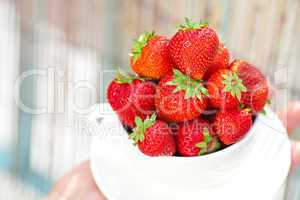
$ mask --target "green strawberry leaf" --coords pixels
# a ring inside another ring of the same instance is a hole
[[[232,72],[230,71],[227,73],[222,75],[223,78],[222,83],[226,86],[223,88],[223,92],[230,92],[231,96],[236,97],[240,102],[241,98],[242,92],[246,92],[247,90],[247,88],[243,85],[242,81],[238,76],[236,72]]]
[[[235,94],[236,94],[237,99],[240,101],[241,97],[241,91],[237,89]]]
[[[208,145],[204,142],[199,142],[201,143],[197,143],[196,146],[196,147],[201,148],[206,148],[207,146]]]
[[[151,32],[145,32],[138,37],[138,38],[133,41],[132,51],[130,55],[131,56],[133,56],[133,62],[135,63],[140,56],[142,52],[142,50],[151,39],[155,37],[155,32],[153,31]]]
[[[178,28],[181,30],[199,29],[206,27],[210,26],[209,25],[208,22],[203,20],[204,21],[196,22],[195,22],[186,17],[185,20],[185,24],[181,25],[180,24]]]
[[[143,123],[141,118],[139,117],[135,117],[135,122],[136,126],[141,126]]]
[[[265,109],[264,109],[260,112],[265,116],[267,115],[267,113]]]
[[[206,144],[210,143],[212,140],[212,136],[211,136],[207,127],[205,127],[203,131],[204,136],[204,140]]]
[[[213,140],[212,136],[211,136],[207,127],[204,127],[203,132],[204,137],[203,141],[200,142],[195,145],[196,147],[200,148],[200,150],[198,154],[199,156],[202,155],[206,154],[208,152],[208,148],[210,145],[210,144]]]
[[[128,74],[124,72],[119,68],[117,71],[115,78],[115,81],[118,83],[122,84],[126,83],[130,84],[132,81],[136,79],[136,77],[134,75]]]
[[[203,96],[203,95],[207,96],[209,95],[207,90],[201,82],[202,81],[196,80],[195,80],[183,74],[183,73],[176,69],[174,69],[173,72],[173,79],[165,84],[172,86],[176,86],[176,87],[173,91],[173,93],[176,93],[180,91],[185,91],[185,99],[188,99],[194,97],[199,98],[197,99],[202,100]]]
[[[145,137],[145,134],[148,128],[149,128],[155,123],[156,119],[156,114],[154,113],[150,116],[152,117],[147,117],[143,122],[142,119],[140,117],[136,116],[135,119],[136,126],[133,130],[133,131],[129,136],[129,138],[133,140],[135,145],[140,142],[144,141]]]
[[[261,112],[265,117],[267,114],[267,113],[265,109],[267,106],[271,104],[271,100],[268,99],[266,102],[264,107],[262,111]]]
[[[153,114],[152,114],[149,120],[151,123],[154,123],[157,117],[155,113]]]
[[[200,148],[200,150],[198,154],[200,157],[200,155],[204,155],[206,153],[207,149],[207,143],[203,142],[199,142],[201,143],[197,143],[195,146],[199,148]]]
[[[137,80],[146,81],[147,79],[143,77],[140,77],[136,75],[130,74],[121,70],[122,69],[118,68],[115,78],[115,80],[117,83],[124,84],[126,83],[129,84],[134,80]]]

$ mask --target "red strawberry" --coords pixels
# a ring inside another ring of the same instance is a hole
[[[230,57],[228,49],[225,47],[223,43],[220,43],[216,54],[212,63],[206,72],[203,79],[206,80],[208,80],[211,76],[214,73],[220,69],[225,69],[229,67],[229,63]]]
[[[155,110],[154,96],[156,88],[153,82],[148,81],[144,81],[132,76],[124,75],[118,72],[116,79],[110,83],[107,92],[107,98],[112,108],[112,109],[116,111],[120,119],[123,124],[133,128],[135,124],[134,122],[135,116],[139,116],[143,119],[148,115],[152,114]]]
[[[250,107],[253,113],[259,112],[262,111],[267,101],[268,95],[268,91],[269,91],[266,78],[263,75],[255,66],[245,61],[237,60],[235,60],[230,66],[232,71],[237,72],[239,77],[243,80],[243,84],[247,87],[247,92],[243,93],[241,97],[241,102],[246,105]]]
[[[229,109],[236,108],[239,104],[240,99],[241,101],[241,95],[246,91],[246,87],[243,84],[242,80],[238,77],[237,73],[235,73],[228,69],[221,69],[215,73],[211,76],[207,83],[207,88],[209,93],[210,99],[210,104],[214,107],[222,109]]]
[[[186,25],[182,25],[177,33],[171,38],[170,43],[170,55],[174,62],[177,68],[186,74],[197,80],[201,80],[204,74],[213,61],[219,45],[219,41],[218,37],[216,33],[213,29],[209,28],[207,23],[199,23],[193,22],[186,18]]]
[[[200,81],[194,80],[183,74],[178,70],[174,70],[173,75],[168,75],[161,79],[157,88],[155,99],[155,103],[158,115],[162,119],[171,122],[179,122],[183,121],[190,120],[199,116],[206,107],[207,101],[205,95],[208,95],[206,88],[202,85]]]
[[[134,40],[131,56],[131,66],[134,71],[141,76],[153,79],[159,79],[163,76],[172,72],[172,65],[169,58],[169,53],[168,49],[169,45],[169,40],[165,37],[157,35],[153,32],[146,32],[141,35],[138,39]]]
[[[227,145],[233,144],[237,142],[246,135],[246,134],[251,127],[252,125],[252,117],[248,110],[244,109],[245,110],[240,110],[234,109],[236,110],[224,111],[218,112],[215,118],[214,127],[217,134],[222,142]]]
[[[177,139],[177,145],[180,155],[185,156],[196,156],[205,154],[213,152],[219,149],[220,149],[221,145],[217,137],[213,137],[210,131],[209,130],[210,127],[208,122],[202,119],[200,119],[196,118],[196,119],[186,122],[182,123],[179,128]]]
[[[147,117],[143,122],[141,118],[137,117],[135,119],[136,126],[132,132],[129,137],[134,140],[135,144],[137,144],[141,152],[149,156],[171,156],[175,153],[176,149],[174,140],[171,129],[168,126],[168,124],[162,121],[156,120],[156,116],[154,113],[151,118]]]

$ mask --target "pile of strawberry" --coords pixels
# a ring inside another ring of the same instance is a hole
[[[228,49],[219,40],[217,33],[205,23],[197,23],[186,19],[186,24],[180,26],[178,31],[171,39],[158,35],[153,32],[146,32],[134,41],[130,58],[131,68],[137,75],[123,74],[119,72],[108,88],[107,97],[111,106],[116,112],[123,125],[131,130],[129,136],[143,153],[150,156],[197,156],[214,152],[237,142],[242,139],[251,127],[256,114],[262,111],[267,101],[268,91],[267,81],[260,71],[253,65],[243,60],[235,60],[230,63],[230,57]]]

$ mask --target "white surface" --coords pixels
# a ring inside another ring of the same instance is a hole
[[[105,117],[101,124],[97,129],[99,133],[94,139],[91,151],[91,165],[93,174],[98,185],[107,197],[111,200],[127,199],[134,200],[160,200],[158,199],[166,200],[199,199],[203,200],[226,199],[234,200],[236,199],[275,200],[280,200],[285,187],[284,183],[290,166],[290,144],[284,129],[281,123],[271,111],[267,110],[267,116],[260,115],[257,119],[254,126],[243,140],[236,144],[224,150],[206,156],[189,158],[175,157],[157,157],[151,158],[144,155],[135,147],[132,144],[123,128],[115,115],[109,115]],[[98,114],[94,113],[90,120],[95,123]]]
[[[20,57],[19,52],[19,36],[18,29],[16,25],[18,19],[15,10],[16,9],[13,1],[0,1],[0,37],[1,39],[0,52],[0,115],[1,126],[0,127],[0,150],[9,150],[13,149],[14,143],[16,139],[16,135],[17,129],[16,130],[17,118],[17,108],[15,104],[14,93],[14,85],[19,73],[19,62],[18,58]]]

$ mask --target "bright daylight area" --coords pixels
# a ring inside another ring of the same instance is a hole
[[[75,200],[80,199],[111,200],[173,200],[182,199],[193,200],[199,197],[203,200],[225,199],[300,200],[300,85],[298,81],[300,57],[300,0],[254,0],[250,1],[224,0],[65,0],[0,0],[0,182],[0,199],[27,200],[43,199],[48,200]]]

